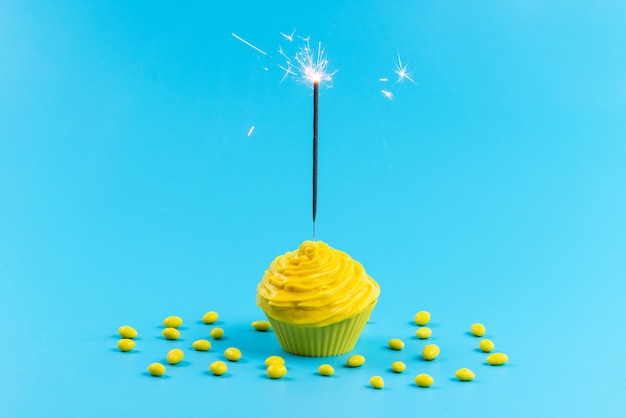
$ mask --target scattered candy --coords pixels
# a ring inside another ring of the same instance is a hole
[[[163,320],[163,324],[165,327],[172,328],[177,328],[181,326],[183,322],[182,318],[181,318],[177,316],[169,316]]]
[[[147,369],[149,373],[153,376],[157,377],[161,376],[165,373],[166,369],[165,366],[159,363],[153,363],[149,365]]]
[[[470,369],[466,368],[461,368],[456,371],[455,376],[461,381],[470,381],[474,379],[475,375]]]
[[[276,363],[284,365],[285,364],[285,360],[282,357],[274,355],[267,358],[266,357],[265,364],[266,366],[270,366],[271,364]]]
[[[438,357],[438,356],[440,352],[440,348],[435,344],[430,344],[425,346],[422,352],[422,355],[424,359],[429,361],[433,360]]]
[[[222,338],[224,334],[224,330],[221,328],[213,328],[210,333],[210,336],[215,339],[220,339]]]
[[[202,320],[205,324],[211,324],[217,321],[219,317],[218,313],[213,311],[208,311],[210,312],[207,312],[203,315]]]
[[[487,339],[484,339],[479,342],[479,347],[482,351],[487,353],[493,351],[495,347],[495,345],[491,340]]]
[[[258,331],[267,331],[271,328],[271,324],[267,321],[263,321],[259,320],[260,321],[253,321],[251,324],[254,329]]]
[[[414,379],[415,382],[418,386],[423,387],[430,387],[434,382],[434,380],[430,375],[426,374],[418,374]]]
[[[217,376],[220,376],[226,373],[228,369],[227,364],[221,361],[216,361],[210,364],[209,368],[210,372]]]
[[[330,376],[334,374],[334,369],[331,365],[327,364],[323,364],[319,366],[318,371],[320,375],[325,376]]]
[[[414,320],[417,325],[423,326],[427,324],[430,320],[431,314],[427,311],[420,311],[415,315]]]
[[[372,378],[371,376],[370,382],[371,386],[376,389],[382,389],[384,386],[384,381],[382,377],[380,376],[373,376]]]
[[[426,327],[421,327],[416,331],[415,335],[419,338],[422,339],[426,339],[430,337],[432,335],[432,331],[430,328]]]
[[[131,350],[135,347],[135,343],[132,339],[124,338],[125,339],[120,339],[117,344],[118,349],[123,352],[127,352]]]
[[[230,361],[235,362],[241,359],[242,355],[241,351],[239,349],[232,347],[228,348],[224,351],[224,356]]]
[[[162,333],[165,338],[169,340],[177,340],[180,336],[180,332],[175,328],[169,327],[162,330]]]
[[[486,331],[486,330],[485,326],[479,323],[475,323],[477,324],[473,324],[470,328],[471,333],[475,336],[480,337],[484,335]]]
[[[392,371],[396,372],[397,373],[401,373],[406,370],[406,364],[400,361],[395,361],[397,362],[392,363],[391,367]]]
[[[168,353],[166,358],[168,363],[172,365],[174,365],[180,363],[184,357],[184,352],[180,349],[173,349],[168,352]]]
[[[353,368],[362,366],[365,362],[365,360],[364,356],[360,355],[354,355],[347,359],[347,366]]]
[[[128,339],[132,339],[136,338],[138,334],[136,330],[133,327],[125,325],[121,326],[118,330],[119,333],[122,338]]]
[[[267,371],[267,375],[272,379],[279,379],[283,377],[287,372],[287,368],[282,364],[278,363],[273,363],[268,366]]]
[[[192,345],[193,348],[198,351],[208,351],[211,347],[211,343],[208,341],[204,339],[200,339],[193,342]]]
[[[392,339],[388,341],[389,347],[394,350],[402,350],[405,346],[404,342],[402,340],[398,339]]]
[[[489,355],[486,360],[490,365],[498,366],[499,365],[503,365],[508,361],[508,357],[506,354],[502,353],[494,353],[490,355]]]

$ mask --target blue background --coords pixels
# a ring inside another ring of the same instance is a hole
[[[4,1],[0,2],[0,219],[1,415],[6,417],[165,416],[508,416],[624,416],[626,253],[626,3],[619,1],[433,1],[201,2]],[[320,92],[320,166],[317,238],[354,256],[381,285],[380,301],[354,352],[366,355],[366,365],[356,370],[341,367],[347,356],[315,360],[285,355],[290,373],[276,382],[264,377],[263,358],[281,352],[273,334],[251,331],[250,321],[264,317],[255,304],[256,285],[272,259],[311,238],[310,190],[312,95],[309,87],[281,78],[279,45],[292,55],[306,36],[326,47],[334,84]],[[431,364],[418,359],[423,343],[414,337],[413,315],[424,308],[432,313],[433,339],[443,351]],[[510,355],[509,365],[488,367],[468,329],[473,322],[483,322],[497,349]],[[193,340],[207,336],[210,327],[198,321],[206,310],[217,310],[227,337],[205,354],[188,349]],[[185,362],[158,379],[144,375],[147,365],[178,345],[186,350]],[[207,368],[229,346],[239,347],[245,355],[222,379],[208,375]],[[133,325],[141,334],[133,353],[117,352],[115,332],[123,324]],[[159,339],[162,318],[178,314],[186,320],[178,343]],[[394,83],[398,52],[415,82]],[[472,367],[476,381],[463,384],[452,379],[458,367]],[[422,371],[436,379],[434,387],[420,390],[411,382]],[[337,373],[330,379],[315,374],[322,361],[334,364]],[[398,353],[386,349],[388,338],[403,338],[408,347]],[[381,392],[368,387],[369,377],[379,373],[387,383]],[[395,376],[388,369],[395,359],[407,362],[406,373]],[[232,37],[234,32],[266,52],[265,56]],[[292,43],[280,35],[297,29]],[[381,88],[394,92],[391,102],[381,94]]]

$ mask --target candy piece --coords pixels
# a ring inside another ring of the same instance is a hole
[[[427,311],[420,311],[415,315],[414,320],[417,325],[423,326],[427,324],[430,320],[431,314]]]
[[[157,377],[161,376],[165,373],[166,369],[165,366],[159,363],[153,363],[149,365],[147,369],[149,373],[153,376]]]
[[[485,326],[479,323],[474,323],[470,328],[471,333],[475,336],[480,337],[484,335],[486,331],[486,330]]]
[[[179,363],[184,358],[184,354],[183,350],[179,349],[173,349],[168,352],[168,353],[166,358],[169,364],[174,365]]]
[[[440,352],[440,348],[435,344],[430,344],[425,346],[423,350],[422,355],[424,359],[429,361],[433,360],[438,357],[438,356]]]
[[[251,324],[254,329],[258,331],[267,331],[271,328],[271,324],[267,321],[263,321],[259,320],[260,321],[253,321]]]
[[[224,351],[224,356],[230,361],[235,362],[241,359],[242,355],[241,351],[239,349],[232,347],[228,348]]]
[[[268,376],[272,379],[279,379],[283,377],[287,372],[287,368],[282,364],[278,363],[273,363],[268,366],[267,371],[266,371]]]
[[[318,371],[320,375],[325,376],[330,376],[334,374],[334,369],[331,365],[327,364],[323,364],[319,366]]]
[[[388,341],[389,347],[394,350],[402,350],[405,346],[404,342],[402,340],[398,339],[392,339]]]
[[[163,322],[164,327],[176,328],[180,327],[182,325],[183,321],[181,317],[175,316],[170,316],[166,318],[165,318]]]
[[[224,330],[221,328],[215,327],[217,328],[213,328],[210,333],[210,336],[215,339],[220,339],[222,338],[224,334]]]
[[[128,339],[132,339],[136,338],[138,334],[136,330],[133,327],[125,325],[121,326],[118,330],[119,334],[124,338]]]
[[[215,361],[209,366],[209,370],[216,376],[220,376],[226,373],[228,369],[227,364],[221,361]]]
[[[380,376],[373,376],[372,378],[371,376],[370,382],[371,386],[376,389],[382,389],[384,386],[384,381],[382,377]]]
[[[503,365],[508,361],[508,357],[506,354],[502,353],[494,353],[490,355],[489,355],[486,360],[490,365],[499,366],[499,365]]]
[[[198,351],[207,351],[211,348],[211,344],[208,340],[202,339],[200,339],[193,342],[192,345],[193,348]]]
[[[395,361],[397,362],[393,362],[391,366],[392,371],[393,371],[397,373],[401,373],[406,370],[406,364],[400,361]]]
[[[285,360],[282,357],[273,355],[265,359],[265,365],[268,366],[274,363],[282,364],[283,365],[285,364]]]
[[[415,335],[419,338],[422,339],[426,339],[430,337],[432,335],[432,331],[430,328],[426,327],[421,327],[416,331]]]
[[[364,356],[360,355],[354,355],[347,359],[347,366],[352,368],[361,366],[365,363],[365,359]]]
[[[120,339],[117,344],[118,349],[123,352],[127,352],[131,350],[135,347],[135,342],[131,339],[123,338],[125,339]]]
[[[461,368],[456,371],[455,375],[459,380],[464,381],[470,381],[474,379],[475,375],[470,369],[466,368]]]
[[[205,324],[211,324],[217,321],[219,317],[218,313],[213,311],[208,311],[210,312],[207,312],[203,315],[202,320]]]
[[[169,340],[177,340],[180,336],[180,332],[175,328],[169,327],[162,330],[162,333],[165,338]]]
[[[487,339],[484,339],[479,342],[479,348],[484,352],[488,352],[486,353],[493,351],[495,347],[495,345],[491,340]]]
[[[418,374],[414,379],[415,382],[418,386],[423,387],[430,387],[434,382],[434,378],[427,374]]]

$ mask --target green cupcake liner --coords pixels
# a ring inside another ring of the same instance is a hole
[[[333,356],[347,353],[353,349],[375,306],[375,302],[355,316],[336,323],[320,327],[297,325],[293,325],[267,316],[282,348],[289,353],[302,356],[319,357]]]

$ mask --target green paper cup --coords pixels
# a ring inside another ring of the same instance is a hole
[[[358,314],[352,317],[333,324],[319,327],[302,325],[295,325],[274,319],[268,315],[267,316],[282,348],[289,353],[302,356],[317,357],[333,356],[347,353],[353,349],[375,306],[376,301]]]

